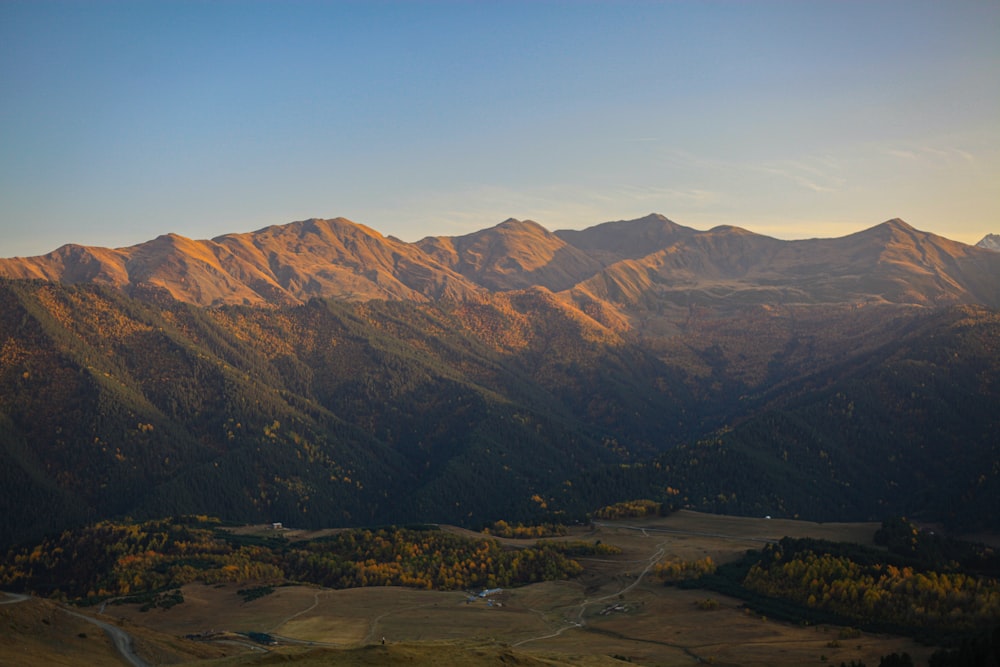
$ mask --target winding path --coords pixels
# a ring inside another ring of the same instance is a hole
[[[62,608],[64,612],[93,624],[104,630],[118,651],[127,662],[134,667],[154,667],[149,663],[135,653],[133,637],[122,629],[113,625],[83,614]]]
[[[576,609],[575,621],[572,616],[565,619],[565,625],[546,635],[526,638],[511,645],[517,647],[532,642],[556,637],[571,629],[587,627],[584,615],[586,608],[590,605],[618,597],[638,586],[645,576],[665,554],[669,540],[665,540],[656,545],[654,553],[646,560],[646,566],[634,581],[616,592],[592,599],[585,599],[573,608]],[[775,539],[722,534],[630,525],[615,523],[593,522],[595,526],[601,527],[639,531],[646,537],[652,537],[651,533],[657,533],[678,536],[692,536],[765,543],[776,543]],[[698,663],[704,662],[702,658],[693,652],[693,648],[664,642],[653,642],[679,649]],[[531,610],[540,615],[541,611]]]
[[[132,636],[120,628],[94,618],[71,610],[62,605],[58,608],[67,614],[78,618],[100,627],[108,635],[116,649],[128,663],[134,667],[154,667],[136,653],[134,647],[134,640]],[[8,599],[0,600],[0,604],[13,604],[23,602],[30,599],[29,595],[1,592],[0,595],[5,595]]]
[[[561,627],[554,632],[546,635],[528,638],[512,644],[512,646],[517,647],[528,643],[558,636],[571,629],[587,627],[584,617],[585,610],[588,606],[621,596],[631,590],[639,584],[645,576],[665,554],[667,541],[656,544],[656,550],[646,561],[646,566],[631,583],[617,591],[592,599],[586,598],[577,605],[576,620],[567,619],[568,624]],[[537,610],[532,610],[539,614]]]
[[[666,553],[666,546],[668,539],[656,545],[656,550],[646,561],[646,566],[633,582],[616,592],[592,599],[585,599],[576,606],[576,620],[566,619],[566,624],[555,631],[546,635],[528,638],[511,645],[516,647],[532,642],[559,636],[570,629],[588,627],[583,616],[588,605],[619,597],[637,586],[645,576]],[[679,536],[692,536],[764,543],[777,543],[775,539],[760,537],[753,537],[652,527],[600,522],[594,521],[594,526],[639,531],[646,537],[652,537],[651,532]],[[632,638],[633,641],[647,641],[679,649],[699,664],[705,661],[694,652],[695,648],[666,642]],[[591,630],[623,638],[616,633],[591,628]],[[531,610],[541,615],[539,610]],[[629,561],[634,563],[644,561]]]
[[[314,599],[312,605],[293,614],[278,622],[268,633],[272,634],[284,625],[298,617],[311,611],[319,605],[319,599],[320,595],[330,593],[331,589],[325,589],[323,590],[316,590],[313,595]]]

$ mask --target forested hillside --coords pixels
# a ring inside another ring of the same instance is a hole
[[[630,450],[652,452],[675,427],[668,421],[651,425],[634,444],[616,443],[613,435],[637,412],[657,407],[664,416],[688,403],[682,381],[662,386],[655,359],[581,325],[543,297],[497,298],[432,306],[398,302],[355,304],[320,301],[281,310],[238,308],[205,310],[170,300],[154,306],[96,286],[66,287],[44,282],[9,282],[2,284],[2,391],[5,515],[3,533],[13,538],[76,521],[126,513],[144,516],[209,511],[240,520],[280,519],[306,525],[353,525],[423,518],[461,523],[522,516],[538,505],[530,498],[556,480],[567,479],[592,466],[628,459]]]
[[[647,462],[589,473],[579,488],[634,489],[636,497],[657,497],[675,506],[692,506],[716,512],[754,515],[795,516],[826,521],[845,517],[874,519],[897,512],[963,529],[996,528],[1000,523],[1000,411],[1000,313],[982,308],[960,307],[918,317],[873,350],[867,350],[764,391],[757,409],[744,412],[710,435],[676,446]]]
[[[180,513],[213,514],[240,521],[278,520],[303,527],[429,521],[476,525],[495,520],[579,519],[598,506],[639,496],[710,510],[824,518],[876,518],[905,511],[957,523],[996,526],[998,317],[993,310],[969,307],[940,311],[899,307],[763,310],[754,305],[727,315],[696,311],[680,336],[644,339],[607,330],[541,288],[434,302],[312,300],[297,306],[201,308],[167,298],[138,300],[96,285],[65,286],[41,281],[0,282],[0,492],[5,510],[0,531],[8,544],[72,524],[117,516],[154,517]]]
[[[133,596],[151,606],[166,606],[184,599],[164,592],[191,582],[215,583],[253,581],[276,585],[290,581],[305,582],[329,588],[346,588],[389,585],[444,590],[492,588],[567,578],[580,573],[581,565],[567,556],[567,543],[540,542],[515,549],[503,547],[493,538],[460,536],[431,526],[391,527],[347,530],[322,538],[291,542],[277,531],[269,536],[238,534],[222,528],[217,518],[184,516],[136,523],[103,521],[79,530],[67,530],[32,547],[9,552],[0,562],[0,586],[50,597],[61,597],[81,602]],[[578,542],[570,544],[583,554],[598,552],[599,545]],[[249,596],[267,594],[268,588],[246,591]]]

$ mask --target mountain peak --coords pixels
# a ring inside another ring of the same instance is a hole
[[[979,247],[994,251],[1000,251],[1000,234],[988,234],[975,245]]]
[[[417,246],[436,260],[452,268],[467,278],[492,290],[522,289],[538,285],[557,291],[567,288],[598,271],[601,266],[535,221],[509,218],[494,227],[457,237],[428,237],[418,242]]]
[[[707,233],[716,234],[730,234],[740,236],[758,236],[757,234],[744,228],[726,224],[728,225],[719,225],[712,228]]]
[[[879,225],[875,227],[883,226],[891,228],[900,229],[908,231],[916,231],[915,228],[910,225],[901,218],[893,218]]]
[[[888,239],[900,234],[909,236],[913,234],[924,234],[910,225],[900,218],[893,218],[869,228],[847,235],[844,239],[859,238],[865,239],[870,238]]]
[[[661,214],[653,212],[645,216],[634,221],[635,222],[655,222],[675,224],[674,222],[667,217]]]
[[[345,233],[360,233],[377,238],[384,238],[382,234],[377,231],[366,226],[343,217],[329,218],[310,218],[289,223],[267,226],[249,234],[255,237],[304,237],[310,234],[318,236],[338,235]],[[249,236],[247,234],[225,234],[212,240],[219,241],[225,238]]]
[[[581,230],[560,230],[555,234],[568,243],[587,252],[605,263],[625,258],[636,258],[645,256],[653,251],[661,249],[675,242],[678,238],[696,233],[693,229],[682,226],[659,214],[652,213],[642,218],[607,222]]]
[[[499,231],[519,233],[526,233],[534,235],[552,235],[549,231],[537,222],[530,220],[520,220],[513,218],[509,218],[494,227],[493,229]]]

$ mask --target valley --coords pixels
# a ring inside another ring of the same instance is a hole
[[[563,540],[597,540],[621,548],[619,555],[579,558],[585,570],[576,578],[505,589],[489,600],[461,591],[425,591],[390,586],[333,590],[298,585],[275,587],[271,593],[247,602],[236,592],[249,584],[186,584],[182,590],[184,602],[166,609],[140,610],[138,605],[106,605],[98,618],[135,632],[138,653],[155,664],[165,642],[176,651],[223,651],[231,656],[193,660],[189,653],[184,664],[271,664],[270,654],[286,655],[297,664],[389,664],[406,659],[416,664],[499,662],[504,655],[515,656],[529,664],[615,664],[616,658],[647,665],[686,665],[701,662],[736,665],[794,665],[857,660],[876,665],[880,655],[904,651],[924,662],[932,649],[901,638],[862,632],[845,633],[843,627],[776,622],[744,608],[741,601],[708,591],[665,587],[652,572],[652,566],[660,561],[710,558],[724,564],[763,542],[793,536],[871,544],[877,524],[821,524],[799,521],[719,516],[682,511],[667,517],[612,520],[570,530]],[[244,634],[256,632],[273,637],[277,645],[255,644]],[[514,549],[525,545],[524,539],[503,541]],[[189,634],[217,641],[184,641]],[[259,527],[260,534],[270,533],[271,527]],[[96,607],[81,612],[95,615]]]

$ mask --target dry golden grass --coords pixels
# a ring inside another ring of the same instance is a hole
[[[96,666],[109,665],[120,667],[121,661],[110,641],[103,631],[81,619],[73,617],[59,610],[57,605],[45,600],[34,599],[25,602],[0,606],[0,665],[21,665],[25,667],[72,666],[84,664]]]
[[[520,665],[524,667],[610,667],[623,664],[618,660],[602,655],[573,654],[547,655],[526,653],[502,644],[459,641],[429,641],[416,643],[375,644],[352,649],[304,648],[290,648],[264,655],[252,655],[189,664],[201,667],[236,667],[254,665],[290,664],[299,667],[314,667],[335,665],[339,667],[350,667],[406,665],[410,667],[446,665],[450,667],[477,667],[495,665]]]
[[[309,642],[345,646],[357,645],[362,642],[364,638],[368,636],[370,625],[367,619],[346,616],[330,615],[323,614],[303,619],[290,621],[277,628],[276,635],[292,637]]]
[[[111,666],[120,667],[124,662],[102,628],[67,612],[56,602],[34,598],[24,602],[0,605],[0,667],[77,667],[84,665],[95,667]],[[123,620],[118,625],[134,637],[136,650],[143,658],[155,665],[216,658],[232,652],[221,647],[193,642],[129,623]],[[80,613],[96,616],[91,610],[79,610]],[[114,622],[108,618],[101,618],[106,622]]]
[[[108,605],[105,610],[106,614],[173,634],[184,635],[216,630],[269,632],[313,606],[318,598],[335,592],[311,586],[279,586],[268,596],[245,603],[237,590],[257,586],[253,581],[240,584],[203,585],[198,583],[186,585],[181,589],[185,602],[168,610],[158,609],[142,612],[139,605]]]
[[[784,537],[806,537],[871,545],[880,523],[820,523],[791,520],[724,516],[681,510],[667,517],[619,520],[614,522],[605,522],[584,534],[587,539],[599,539],[640,555],[647,550],[651,541],[664,544],[668,554],[680,559],[696,559],[708,556],[719,562],[735,559],[749,549],[759,549],[768,541],[776,541]]]

